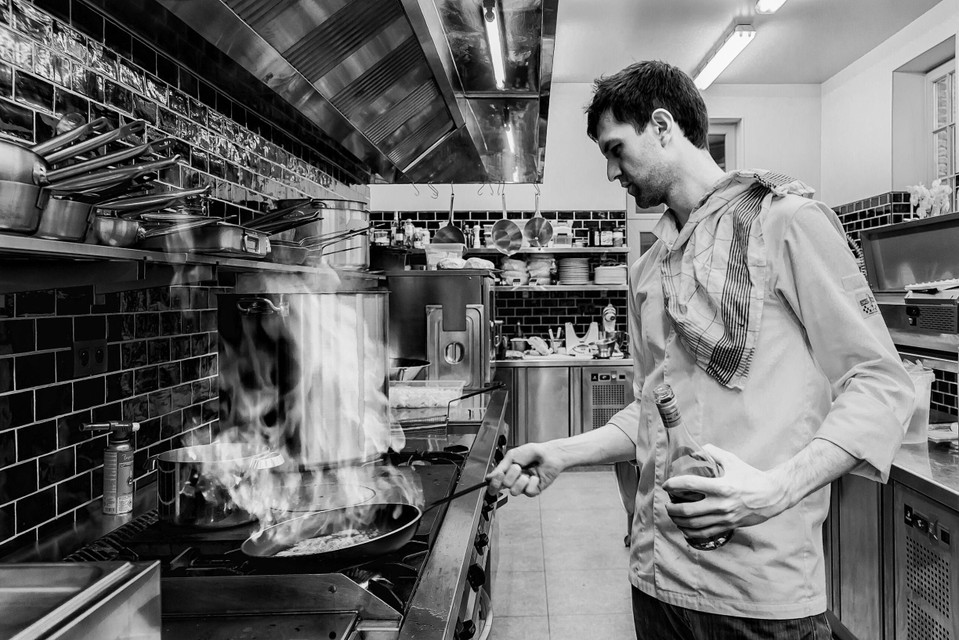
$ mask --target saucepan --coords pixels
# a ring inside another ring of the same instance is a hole
[[[487,486],[490,481],[484,481],[435,501],[424,509],[405,503],[367,503],[306,514],[271,526],[249,537],[241,546],[241,550],[255,565],[277,568],[309,566],[328,570],[347,567],[400,549],[411,540],[424,513],[434,508]],[[343,528],[343,522],[355,523],[348,528]]]
[[[219,529],[248,523],[255,520],[254,516],[236,504],[232,497],[242,483],[255,487],[257,475],[282,464],[283,456],[266,448],[253,445],[224,443],[191,446],[163,452],[154,458],[157,475],[158,514],[161,521],[178,526]]]
[[[491,231],[492,241],[495,248],[502,253],[508,256],[513,254],[521,249],[523,241],[523,230],[514,222],[507,219],[507,211],[506,207],[505,194],[502,194],[502,219],[494,223]]]

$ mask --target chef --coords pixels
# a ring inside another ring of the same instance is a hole
[[[608,179],[618,181],[641,207],[668,206],[654,231],[659,241],[630,268],[629,330],[633,343],[635,401],[601,428],[582,435],[512,448],[490,475],[492,488],[508,488],[513,495],[539,496],[563,470],[579,465],[633,460],[639,470],[630,536],[630,580],[637,637],[646,640],[792,639],[829,640],[821,527],[829,507],[829,483],[850,472],[884,483],[913,407],[913,388],[836,216],[827,206],[809,197],[813,190],[798,180],[764,170],[724,172],[711,158],[707,144],[708,118],[704,101],[689,76],[665,62],[646,60],[596,82],[587,114],[587,132],[606,159]],[[670,384],[688,430],[723,467],[722,477],[665,476],[666,433],[652,398],[654,387]],[[728,543],[714,550],[697,550],[689,543],[735,530]],[[696,502],[672,503],[666,492],[696,491],[705,497]]]

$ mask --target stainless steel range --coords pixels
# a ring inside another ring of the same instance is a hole
[[[160,522],[154,509],[65,558],[72,561],[157,560],[161,562],[163,638],[297,637],[352,640],[455,638],[461,640],[484,637],[492,620],[491,589],[496,569],[496,508],[499,497],[477,491],[424,514],[412,540],[398,551],[318,574],[308,564],[279,571],[250,563],[239,547],[257,525],[202,531],[174,527]],[[501,457],[506,443],[504,417],[505,391],[471,398],[472,414],[482,414],[481,420],[453,422],[437,430],[420,431],[408,438],[402,453],[391,452],[383,463],[393,465],[403,473],[415,475],[423,486],[426,504],[477,483]]]

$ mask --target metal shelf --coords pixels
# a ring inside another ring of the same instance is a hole
[[[208,256],[199,254],[152,251],[11,235],[0,235],[0,294],[72,286],[93,285],[96,292],[102,293],[157,286],[216,280],[220,273],[231,273],[259,278],[287,275],[321,284],[331,280],[352,279],[381,279],[378,274],[334,271],[330,269],[272,263],[265,260]]]
[[[491,288],[495,290],[510,291],[596,291],[604,290],[609,291],[624,291],[628,290],[628,285],[624,284],[620,285],[597,285],[593,284],[587,285],[561,285],[495,285]]]
[[[605,254],[609,253],[618,254],[625,254],[629,252],[629,247],[622,246],[619,247],[526,247],[519,250],[513,255],[522,254],[539,254],[537,253],[568,255],[573,254]],[[473,254],[486,255],[484,254],[503,255],[498,249],[486,247],[480,248],[466,248],[466,254]]]

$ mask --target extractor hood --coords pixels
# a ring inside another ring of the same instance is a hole
[[[557,0],[156,0],[271,89],[369,167],[377,182],[538,182],[542,180]],[[499,31],[506,76],[497,83],[487,22],[495,23]]]

